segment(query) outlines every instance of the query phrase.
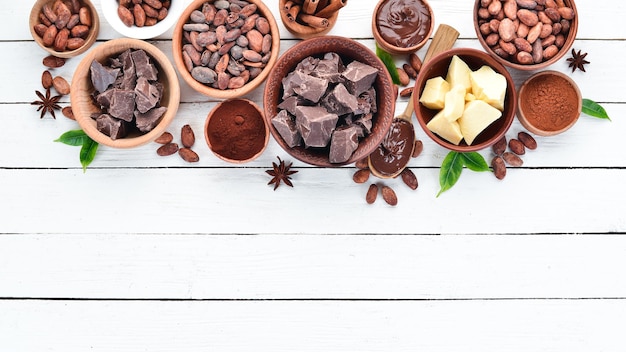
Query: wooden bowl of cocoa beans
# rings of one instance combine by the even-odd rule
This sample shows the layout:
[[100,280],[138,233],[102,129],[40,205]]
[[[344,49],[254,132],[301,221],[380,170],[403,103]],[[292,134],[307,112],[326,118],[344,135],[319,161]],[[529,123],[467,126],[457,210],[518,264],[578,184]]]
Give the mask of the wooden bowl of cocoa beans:
[[75,71],[72,80],[70,97],[72,109],[76,120],[87,135],[98,143],[116,148],[131,148],[146,144],[156,139],[165,131],[176,115],[180,100],[180,88],[176,71],[166,55],[154,45],[142,40],[131,38],[118,38],[99,44],[85,54]]
[[577,35],[578,23],[578,15],[574,0],[476,0],[474,7],[474,26],[480,43],[486,51],[504,65],[520,70],[529,71],[546,68],[562,58],[570,49]]
[[33,6],[30,14],[29,23],[32,36],[36,43],[51,55],[63,58],[70,58],[81,54],[88,50],[96,40],[99,33],[99,19],[97,11],[90,0],[74,0],[70,1],[52,0],[37,0]]
[[172,1],[168,0],[101,0],[102,11],[106,20],[113,28],[118,33],[126,37],[138,39],[151,39],[162,35],[173,27],[184,7],[184,2],[179,0]]
[[280,47],[280,36],[276,21],[269,8],[260,0],[238,0],[232,4],[228,1],[194,0],[182,13],[174,29],[172,47],[175,66],[185,82],[196,91],[206,96],[221,99],[237,98],[249,93],[263,82],[278,59]]

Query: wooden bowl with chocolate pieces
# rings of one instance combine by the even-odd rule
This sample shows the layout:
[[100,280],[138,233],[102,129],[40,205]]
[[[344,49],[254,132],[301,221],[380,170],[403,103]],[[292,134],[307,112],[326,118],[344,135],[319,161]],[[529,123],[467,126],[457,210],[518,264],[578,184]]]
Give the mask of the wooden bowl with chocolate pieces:
[[97,38],[99,31],[99,17],[94,5],[88,0],[73,0],[69,1],[53,0],[37,0],[33,6],[30,14],[29,23],[32,36],[36,43],[50,54],[60,58],[70,58],[82,54],[90,48]]
[[97,46],[86,54],[77,67],[73,77],[70,97],[75,118],[87,135],[100,144],[120,148],[129,148],[139,146],[153,141],[163,133],[174,118],[178,109],[180,97],[180,89],[176,72],[165,54],[153,45],[141,40],[126,38],[110,40]]
[[183,12],[175,27],[172,42],[175,65],[182,78],[196,91],[204,95],[220,99],[226,99],[240,97],[254,90],[267,78],[269,71],[278,59],[280,44],[279,30],[270,9],[260,0],[194,0]]
[[265,118],[273,136],[282,148],[298,160],[314,165],[330,167],[350,164],[367,156],[379,145],[391,125],[395,106],[393,83],[384,65],[369,48],[351,39],[334,36],[326,36],[307,39],[297,44],[285,52],[272,70],[265,86],[264,99]]

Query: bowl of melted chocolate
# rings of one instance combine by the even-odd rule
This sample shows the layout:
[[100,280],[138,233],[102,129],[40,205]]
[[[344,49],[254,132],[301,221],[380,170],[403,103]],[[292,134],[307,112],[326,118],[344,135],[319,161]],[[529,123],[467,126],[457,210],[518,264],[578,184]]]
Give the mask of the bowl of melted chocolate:
[[372,24],[372,31],[377,44],[384,50],[392,54],[407,54],[415,52],[425,45],[432,33],[434,26],[434,18],[432,9],[426,0],[380,0],[373,13]]

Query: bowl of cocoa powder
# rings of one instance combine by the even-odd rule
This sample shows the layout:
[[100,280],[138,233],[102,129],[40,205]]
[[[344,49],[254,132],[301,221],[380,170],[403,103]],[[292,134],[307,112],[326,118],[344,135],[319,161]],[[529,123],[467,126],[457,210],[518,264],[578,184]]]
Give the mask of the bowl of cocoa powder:
[[57,57],[70,58],[81,54],[88,50],[96,40],[99,32],[99,17],[94,5],[88,0],[74,0],[70,1],[50,0],[37,0],[33,6],[29,18],[30,31],[36,43],[49,53]]
[[266,78],[279,56],[280,38],[278,27],[270,9],[260,0],[193,0],[183,12],[175,26],[172,41],[172,49],[175,66],[183,80],[194,90],[206,96],[221,99],[241,97],[258,87]]
[[184,2],[180,0],[101,0],[102,11],[106,20],[116,32],[126,37],[138,39],[149,39],[161,36],[173,27],[184,7]]
[[520,122],[528,131],[541,136],[553,136],[564,132],[569,129],[577,122],[582,110],[582,96],[577,85],[569,76],[557,71],[548,70],[537,73],[526,80],[519,89],[518,116]]
[[578,23],[578,14],[574,0],[475,0],[474,11],[474,26],[479,41],[485,50],[500,62],[506,66],[525,71],[529,71],[541,69],[551,65],[562,58],[570,49],[577,35]]

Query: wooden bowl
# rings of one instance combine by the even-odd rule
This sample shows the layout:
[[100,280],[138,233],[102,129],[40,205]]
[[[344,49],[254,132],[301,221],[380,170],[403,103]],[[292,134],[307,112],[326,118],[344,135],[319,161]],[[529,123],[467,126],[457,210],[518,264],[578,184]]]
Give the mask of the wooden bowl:
[[[582,95],[576,83],[567,75],[557,71],[549,70],[536,73],[525,81],[521,86],[518,93],[518,119],[525,128],[532,133],[542,136],[553,136],[564,132],[569,129],[577,122],[582,110]],[[561,85],[559,89],[550,89],[544,86],[541,88],[542,95],[548,94],[549,96],[545,101],[545,106],[539,101],[535,100],[537,97],[535,84],[543,85],[552,80],[558,81]],[[536,114],[543,112],[550,116],[543,121],[537,119]],[[549,113],[553,107],[562,107],[565,109],[556,113]],[[575,96],[574,101],[564,101],[566,96]],[[530,113],[532,109],[535,113]]]
[[[105,42],[97,46],[86,54],[78,65],[74,73],[71,88],[70,98],[73,112],[77,121],[83,130],[95,141],[101,144],[117,148],[130,148],[146,144],[154,140],[162,134],[175,117],[178,109],[180,98],[180,87],[176,73],[167,56],[155,46],[142,40],[127,38],[120,38]],[[129,133],[127,137],[114,140],[97,129],[95,120],[91,118],[92,113],[101,112],[100,107],[94,103],[92,96],[94,90],[90,77],[90,65],[94,59],[104,64],[108,58],[118,55],[128,49],[143,49],[153,60],[158,70],[158,81],[163,84],[164,90],[160,105],[166,107],[167,110],[155,128],[144,134],[138,131]]]
[[290,20],[287,16],[287,12],[283,10],[285,4],[288,0],[279,0],[279,11],[281,20],[286,29],[292,34],[297,37],[301,39],[306,39],[318,36],[323,36],[330,32],[336,23],[338,17],[339,11],[336,11],[333,15],[328,18],[329,26],[326,28],[317,28],[299,23],[299,22]]
[[119,0],[101,0],[101,7],[105,18],[114,30],[123,36],[126,37],[138,39],[149,39],[157,37],[166,32],[173,27],[184,7],[185,2],[180,0],[171,1],[167,16],[162,20],[151,26],[138,27],[134,25],[129,27],[124,24],[120,18],[117,11],[119,6]]
[[380,48],[389,53],[396,55],[407,55],[415,52],[425,45],[433,32],[435,22],[434,19],[434,13],[429,3],[425,0],[418,0],[414,1],[414,4],[418,4],[424,8],[428,12],[429,22],[425,24],[420,22],[420,27],[423,34],[423,39],[418,43],[409,46],[399,45],[386,40],[384,35],[381,31],[379,24],[380,22],[379,17],[381,9],[387,5],[392,0],[380,0],[377,4],[373,12],[371,23],[373,35]]
[[48,3],[51,5],[54,3],[54,0],[37,0],[31,10],[29,21],[30,31],[33,38],[38,45],[50,54],[62,58],[69,58],[77,56],[88,50],[96,40],[99,33],[99,18],[98,13],[94,6],[90,0],[79,0],[80,3],[88,8],[91,16],[92,25],[83,45],[78,48],[73,50],[57,51],[52,47],[45,46],[42,39],[35,31],[35,25],[41,23],[40,14],[44,5]]
[[[206,119],[204,129],[205,140],[213,153],[219,158],[227,162],[239,164],[251,161],[260,156],[266,148],[269,141],[269,130],[260,108],[252,101],[240,98],[235,98],[220,102],[211,110]],[[229,130],[231,131],[228,137],[226,134]]]
[[[416,117],[423,130],[433,141],[447,149],[459,152],[468,152],[481,150],[494,144],[506,134],[514,119],[516,111],[517,95],[514,82],[510,74],[504,66],[485,52],[468,48],[455,48],[444,52],[434,57],[424,65],[420,71],[416,80],[412,97],[414,104]],[[418,102],[427,80],[439,76],[446,77],[451,60],[455,54],[468,65],[471,70],[476,70],[484,65],[488,65],[496,72],[506,77],[507,87],[503,112],[501,117],[495,121],[476,137],[471,145],[467,145],[464,140],[458,145],[451,143],[434,133],[426,126],[438,111],[427,108]]]
[[549,59],[536,64],[520,64],[512,57],[504,58],[499,55],[489,46],[480,30],[481,23],[479,22],[478,11],[480,7],[480,0],[475,0],[473,15],[474,28],[480,43],[486,52],[487,52],[499,62],[508,67],[523,71],[533,71],[543,69],[553,64],[559,60],[570,51],[577,34],[579,19],[578,21],[579,15],[574,0],[563,0],[566,5],[574,10],[575,16],[571,21],[571,25],[564,43],[556,55]]
[[203,4],[208,0],[194,0],[182,13],[175,27],[172,40],[173,56],[176,68],[184,81],[196,91],[207,96],[220,99],[227,99],[239,97],[249,93],[258,87],[268,76],[271,69],[278,59],[280,48],[280,34],[275,19],[270,10],[261,0],[248,0],[248,2],[257,5],[258,12],[264,16],[269,22],[272,39],[271,55],[269,60],[259,75],[239,88],[221,90],[202,83],[193,78],[191,74],[187,69],[184,62],[182,53],[183,43],[183,25],[188,22],[191,14],[195,10],[201,9]]
[[[296,44],[282,55],[272,70],[265,85],[264,98],[264,105],[265,119],[274,138],[285,151],[295,158],[308,164],[327,167],[332,167],[350,164],[367,156],[379,145],[390,127],[394,116],[395,104],[394,86],[390,76],[384,65],[372,50],[351,39],[337,36],[322,36],[304,40]],[[283,92],[282,80],[289,73],[294,70],[297,64],[309,56],[320,57],[329,52],[335,52],[340,56],[346,65],[350,62],[356,60],[376,68],[379,73],[374,83],[377,96],[378,111],[373,116],[373,124],[371,133],[360,141],[358,147],[347,161],[343,163],[329,163],[329,148],[319,148],[289,147],[270,121],[278,112],[277,106],[281,101]]]

